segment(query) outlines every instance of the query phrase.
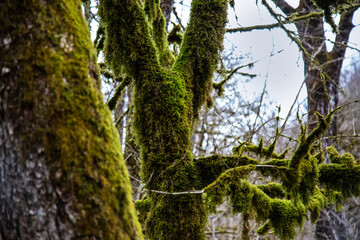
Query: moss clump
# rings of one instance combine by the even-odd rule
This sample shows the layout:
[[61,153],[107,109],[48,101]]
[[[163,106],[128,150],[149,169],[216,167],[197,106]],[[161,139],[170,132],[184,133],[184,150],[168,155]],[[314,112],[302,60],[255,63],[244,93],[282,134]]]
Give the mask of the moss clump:
[[273,198],[278,198],[282,199],[286,197],[287,194],[283,186],[280,184],[273,182],[263,185],[258,185],[257,187],[266,194],[270,197]]
[[320,165],[319,169],[320,173],[320,177],[319,178],[320,184],[325,186],[327,190],[332,190],[340,192],[346,198],[353,196],[358,196],[360,193],[360,166],[356,165],[352,167],[349,167],[343,164],[330,164],[326,165]]
[[243,178],[252,170],[249,166],[240,168],[237,170],[230,170],[225,174],[221,175],[217,181],[205,188],[205,193],[204,198],[209,208],[213,211],[215,211],[215,206],[222,202],[227,194],[231,204],[235,213],[252,213],[256,215],[256,219],[260,221],[269,220],[267,228],[271,227],[274,231],[274,234],[281,239],[291,239],[296,235],[295,227],[301,228],[304,220],[306,217],[306,207],[302,204],[296,204],[289,200],[284,200],[270,197],[266,194],[258,187],[251,184]]
[[312,223],[315,223],[316,221],[320,216],[320,212],[326,205],[326,198],[325,196],[318,187],[316,187],[312,196],[308,204],[307,203],[307,208],[310,213],[310,219]]
[[329,158],[332,163],[341,164],[341,159],[339,154],[337,150],[333,147],[327,147],[326,149],[327,155],[328,153]]

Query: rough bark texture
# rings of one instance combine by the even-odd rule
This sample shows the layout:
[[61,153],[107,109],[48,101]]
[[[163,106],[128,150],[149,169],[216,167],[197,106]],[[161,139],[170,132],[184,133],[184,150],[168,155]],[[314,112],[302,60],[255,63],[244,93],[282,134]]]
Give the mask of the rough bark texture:
[[100,84],[96,62],[96,52],[93,50],[85,20],[82,15],[80,1],[73,0],[61,1],[33,1],[6,0],[0,2],[0,68],[1,72],[0,97],[0,239],[141,239],[142,235],[132,203],[128,175],[122,158],[118,135],[112,124],[110,113],[104,105],[100,90]]

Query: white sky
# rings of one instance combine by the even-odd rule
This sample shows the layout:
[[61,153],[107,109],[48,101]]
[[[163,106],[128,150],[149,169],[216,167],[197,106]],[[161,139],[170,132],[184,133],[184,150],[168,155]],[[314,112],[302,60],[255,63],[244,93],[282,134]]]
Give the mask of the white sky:
[[[296,44],[291,42],[282,29],[275,29],[270,31],[266,30],[255,31],[244,33],[240,33],[226,34],[225,47],[235,45],[236,49],[235,53],[239,55],[247,55],[248,57],[243,59],[240,65],[260,60],[254,67],[247,72],[258,74],[258,76],[247,83],[246,88],[250,98],[254,92],[261,93],[266,79],[267,85],[266,89],[270,98],[275,101],[277,105],[281,105],[281,117],[286,116],[304,79],[302,56]],[[252,0],[244,0],[240,1],[235,1],[235,8],[238,21],[235,20],[234,11],[230,7],[228,28],[274,23],[274,20],[260,2],[256,6],[256,1]],[[360,49],[360,11],[356,11],[353,22],[356,26],[352,31],[350,38],[351,46]],[[360,57],[358,52],[348,49],[346,55],[345,66],[351,62],[351,57]],[[183,23],[187,22],[187,16],[186,12],[189,8],[178,5],[177,12],[183,12],[181,15]],[[304,85],[299,100],[301,103],[306,97],[306,89]],[[297,0],[288,0],[288,3],[296,7],[299,1]],[[329,26],[327,36],[333,39],[334,37]],[[184,0],[185,5],[190,5],[188,0]],[[294,26],[287,25],[290,29],[295,30]],[[328,49],[331,49],[331,44],[328,44]]]
[[[281,116],[285,116],[290,108],[303,81],[304,77],[302,56],[296,44],[291,42],[282,29],[275,29],[271,31],[264,30],[258,31],[254,31],[247,33],[227,34],[227,38],[237,45],[240,50],[245,52],[249,51],[253,60],[261,60],[252,70],[252,72],[261,74],[257,79],[252,80],[247,88],[256,92],[261,92],[265,79],[267,79],[267,90],[271,99],[275,100],[276,104],[281,106],[282,112]],[[229,16],[229,27],[236,27],[239,23],[242,26],[249,26],[263,24],[273,23],[274,21],[267,11],[261,4],[256,5],[254,0],[241,0],[235,5],[238,22],[234,19],[231,9]],[[353,29],[350,38],[353,47],[360,48],[360,27],[358,26]],[[347,50],[347,57],[360,56],[357,52],[353,50]],[[356,26],[360,23],[360,13],[358,10],[353,21]],[[304,85],[299,99],[300,103],[306,96],[306,89]],[[330,38],[335,38],[329,26],[327,34]],[[287,1],[295,7],[297,6],[298,0]],[[350,58],[345,61],[345,65],[350,63]],[[289,29],[296,30],[294,26]],[[328,49],[332,48],[330,43]]]

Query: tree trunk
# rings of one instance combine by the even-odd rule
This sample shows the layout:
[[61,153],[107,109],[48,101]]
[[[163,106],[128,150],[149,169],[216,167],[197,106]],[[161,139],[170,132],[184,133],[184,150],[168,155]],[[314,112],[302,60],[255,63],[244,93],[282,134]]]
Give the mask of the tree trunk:
[[91,43],[87,26],[82,15],[80,1],[31,1],[5,0],[0,3],[0,67],[1,71],[0,96],[0,239],[143,239],[131,198],[128,176],[121,154],[121,149],[116,131],[112,124],[110,113],[104,105],[100,90],[100,84],[96,60],[96,54]]

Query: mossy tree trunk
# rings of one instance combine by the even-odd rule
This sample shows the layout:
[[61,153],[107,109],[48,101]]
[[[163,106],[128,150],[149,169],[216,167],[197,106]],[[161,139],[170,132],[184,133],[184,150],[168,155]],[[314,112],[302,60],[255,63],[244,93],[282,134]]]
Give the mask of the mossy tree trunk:
[[0,68],[1,72],[0,93],[0,239],[142,239],[142,235],[131,198],[131,190],[127,171],[123,161],[117,132],[113,126],[110,113],[103,102],[96,60],[96,53],[92,46],[87,25],[81,11],[81,2],[77,0],[55,1],[33,1],[5,0],[0,2]]
[[160,2],[156,0],[145,0],[142,7],[138,1],[124,0],[126,1],[103,0],[100,6],[100,14],[106,30],[107,43],[105,47],[105,55],[113,70],[117,74],[125,73],[134,79],[134,130],[137,142],[141,149],[142,167],[142,177],[149,192],[148,197],[151,202],[145,225],[146,233],[150,239],[205,239],[204,232],[207,216],[201,194],[177,195],[161,194],[150,191],[179,192],[199,189],[197,177],[191,154],[191,143],[190,139],[194,123],[200,109],[210,93],[212,84],[211,79],[222,44],[226,19],[227,0],[198,0],[192,2],[192,8],[191,19],[186,32],[179,56],[174,64],[174,58],[168,47],[165,29],[165,19],[160,10]]

